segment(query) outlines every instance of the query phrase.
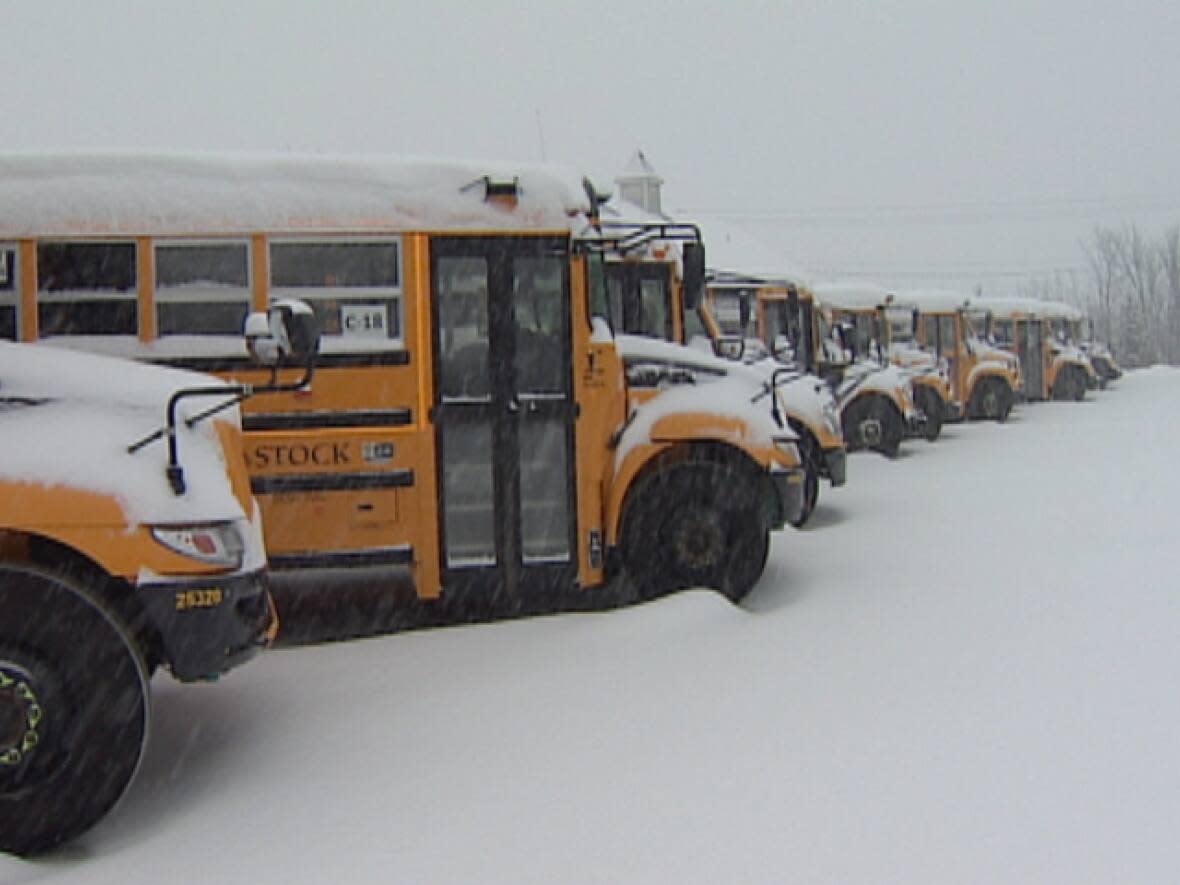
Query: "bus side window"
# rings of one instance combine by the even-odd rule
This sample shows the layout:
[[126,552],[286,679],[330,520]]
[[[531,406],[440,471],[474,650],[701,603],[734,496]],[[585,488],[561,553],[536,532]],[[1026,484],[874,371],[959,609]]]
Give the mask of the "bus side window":
[[0,339],[16,340],[17,334],[17,296],[16,273],[16,250],[13,246],[0,245]]
[[401,242],[398,238],[312,239],[294,239],[270,242],[270,285],[272,297],[294,297],[307,301],[315,311],[325,338],[335,338],[347,349],[349,344],[380,343],[390,346],[403,345],[402,321]]
[[158,242],[155,247],[156,301],[159,334],[210,335],[240,336],[250,307],[248,242],[176,243]]
[[60,335],[121,335],[134,336],[137,332],[137,294],[136,245],[132,242],[40,242],[37,248],[38,300],[38,323],[41,337]]

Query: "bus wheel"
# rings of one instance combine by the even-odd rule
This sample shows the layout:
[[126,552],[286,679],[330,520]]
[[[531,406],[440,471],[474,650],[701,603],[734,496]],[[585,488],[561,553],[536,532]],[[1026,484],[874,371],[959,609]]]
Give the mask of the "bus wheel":
[[990,378],[981,382],[973,395],[973,402],[971,410],[973,417],[1004,422],[1009,417],[1013,404],[1013,396],[1009,387],[1004,383],[994,378]]
[[744,598],[763,572],[769,549],[769,533],[763,514],[761,481],[748,469],[718,460],[704,459],[677,463],[652,471],[633,488],[622,528],[621,548],[623,563],[642,600],[676,590],[701,586],[714,588],[735,603]]
[[138,766],[147,735],[149,711],[148,682],[145,666],[128,631],[115,617],[70,580],[29,566],[0,566],[0,850],[26,856],[43,853],[83,833],[112,808],[125,791]]
[[918,406],[926,416],[926,422],[923,432],[924,439],[930,442],[936,441],[939,437],[944,420],[944,411],[941,397],[931,390],[921,387],[915,386],[915,397]]
[[809,520],[816,507],[818,499],[819,483],[818,471],[814,465],[809,463],[805,467],[803,503],[799,515],[790,521],[792,526],[796,528],[802,528]]
[[899,412],[884,396],[871,394],[857,399],[844,410],[842,417],[846,444],[850,450],[865,448],[880,452],[888,457],[896,455],[905,433],[904,423]]

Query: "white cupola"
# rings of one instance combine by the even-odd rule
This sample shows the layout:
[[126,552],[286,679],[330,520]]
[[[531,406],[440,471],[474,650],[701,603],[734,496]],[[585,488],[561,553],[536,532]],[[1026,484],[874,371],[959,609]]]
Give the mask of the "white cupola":
[[660,190],[663,181],[648,161],[641,149],[637,150],[626,166],[622,174],[615,179],[621,198],[653,214],[662,215]]

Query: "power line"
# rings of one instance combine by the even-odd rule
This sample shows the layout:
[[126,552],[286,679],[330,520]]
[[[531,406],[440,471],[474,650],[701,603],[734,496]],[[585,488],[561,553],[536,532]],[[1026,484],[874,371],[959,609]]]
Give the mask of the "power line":
[[694,213],[726,219],[791,224],[873,224],[883,220],[919,223],[977,223],[993,220],[1039,221],[1063,218],[1093,217],[1098,214],[1120,211],[1155,212],[1180,212],[1180,194],[1156,194],[1098,197],[1081,197],[1031,200],[956,202],[916,204],[850,204],[807,207],[688,207],[682,211],[690,215]]

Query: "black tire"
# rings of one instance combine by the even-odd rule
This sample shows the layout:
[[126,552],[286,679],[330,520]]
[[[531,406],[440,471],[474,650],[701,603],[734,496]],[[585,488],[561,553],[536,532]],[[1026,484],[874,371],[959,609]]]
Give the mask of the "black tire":
[[923,432],[924,439],[929,442],[935,442],[939,437],[944,421],[944,404],[942,398],[933,390],[925,386],[915,385],[914,392],[916,403],[926,417],[926,422]]
[[1071,365],[1063,368],[1055,380],[1052,393],[1054,400],[1063,401],[1082,401],[1085,395],[1086,387],[1086,381],[1083,371]]
[[640,599],[649,599],[680,589],[701,586],[713,588],[737,604],[747,595],[764,570],[769,548],[769,532],[763,512],[763,482],[752,467],[711,456],[708,452],[694,452],[691,460],[659,465],[639,480],[629,493],[621,530],[621,561]]
[[803,500],[800,512],[795,518],[790,520],[790,524],[795,528],[801,528],[808,522],[818,503],[819,481],[818,470],[816,466],[808,463],[805,467]]
[[0,756],[7,758],[0,766],[0,850],[26,856],[47,852],[86,831],[116,804],[135,775],[147,737],[149,716],[148,675],[130,632],[116,617],[71,579],[32,567],[9,565],[0,567],[0,684]]
[[823,454],[818,442],[803,424],[792,421],[791,426],[799,438],[798,447],[805,473],[802,505],[800,513],[789,522],[795,528],[802,528],[809,520],[817,505],[820,481],[820,473]]
[[896,456],[905,435],[905,425],[902,415],[895,405],[883,395],[873,393],[860,396],[847,406],[841,415],[846,445],[852,451],[867,448],[891,458]]
[[993,420],[1004,423],[1010,415],[1014,400],[1011,388],[1003,381],[995,377],[982,379],[973,391],[970,408],[971,417],[978,419]]

